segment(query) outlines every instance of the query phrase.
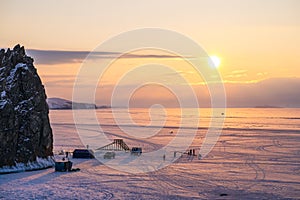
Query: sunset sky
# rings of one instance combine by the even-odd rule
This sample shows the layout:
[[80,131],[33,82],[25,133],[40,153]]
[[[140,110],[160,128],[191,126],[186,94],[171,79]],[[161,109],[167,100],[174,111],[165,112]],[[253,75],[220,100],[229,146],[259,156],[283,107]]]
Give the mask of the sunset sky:
[[[45,86],[48,97],[72,98],[72,89],[75,77],[86,55],[100,44],[115,35],[138,28],[154,27],[176,31],[191,38],[204,48],[209,55],[214,55],[220,58],[221,63],[218,69],[226,87],[227,101],[229,107],[252,107],[258,105],[269,105],[289,107],[300,107],[300,0],[230,0],[156,1],[143,1],[139,0],[125,1],[112,0],[108,1],[94,0],[85,1],[75,0],[69,1],[63,0],[41,1],[35,0],[22,1],[1,1],[0,12],[1,31],[0,36],[0,48],[11,48],[18,43],[25,46],[27,53],[34,57],[36,66]],[[145,51],[142,56],[136,56],[121,59],[107,77],[104,86],[111,90],[111,85],[115,83],[117,75],[121,68],[124,70],[128,64],[137,65],[154,59],[164,63],[176,66],[180,65],[181,71],[186,68],[174,57],[157,58],[145,56]],[[147,94],[147,89],[136,95],[141,100],[135,105],[144,106],[151,97],[141,98]],[[158,92],[159,99],[172,106],[176,106],[166,93]],[[110,99],[104,99],[103,94],[97,94],[96,104],[108,104]],[[193,87],[202,91],[205,86],[194,83]],[[190,81],[194,80],[202,81],[196,76],[189,75]],[[155,96],[153,101],[157,101]]]

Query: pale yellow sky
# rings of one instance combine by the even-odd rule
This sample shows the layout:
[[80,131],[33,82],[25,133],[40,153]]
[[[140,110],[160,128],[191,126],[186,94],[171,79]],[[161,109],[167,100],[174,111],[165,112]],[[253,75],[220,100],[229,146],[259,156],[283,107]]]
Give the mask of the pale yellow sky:
[[[205,48],[209,55],[217,55],[221,60],[219,71],[224,81],[228,83],[247,83],[276,78],[300,78],[300,1],[296,0],[207,0],[177,1],[172,0],[158,1],[142,1],[138,0],[126,1],[113,0],[109,1],[93,0],[86,1],[76,0],[55,0],[47,1],[29,0],[25,2],[20,0],[1,1],[0,12],[1,32],[0,37],[1,47],[7,48],[19,43],[28,49],[82,51],[91,51],[104,41],[117,34],[134,29],[148,27],[156,27],[176,31],[189,37]],[[60,84],[65,83],[65,87],[70,86],[81,63],[59,63],[52,65],[45,63],[36,65],[50,96],[61,96],[65,93]]]

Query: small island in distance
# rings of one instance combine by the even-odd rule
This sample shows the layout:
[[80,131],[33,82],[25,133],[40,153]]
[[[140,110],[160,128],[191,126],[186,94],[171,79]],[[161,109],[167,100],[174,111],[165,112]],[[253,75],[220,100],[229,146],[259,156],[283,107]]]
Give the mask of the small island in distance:
[[283,107],[278,106],[266,105],[259,105],[261,106],[256,106],[253,108],[285,108]]
[[72,101],[61,98],[60,98],[54,97],[56,98],[47,98],[47,102],[49,107],[49,109],[54,110],[62,110],[79,109],[101,109],[110,108],[110,106],[104,106],[106,105],[98,106],[99,105],[89,103],[73,102]]

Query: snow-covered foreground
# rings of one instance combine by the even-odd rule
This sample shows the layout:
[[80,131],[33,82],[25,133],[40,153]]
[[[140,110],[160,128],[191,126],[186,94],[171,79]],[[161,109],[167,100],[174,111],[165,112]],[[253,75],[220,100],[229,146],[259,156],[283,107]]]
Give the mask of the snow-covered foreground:
[[[115,170],[108,167],[94,159],[72,159],[75,168],[81,168],[80,172],[54,172],[53,168],[37,171],[0,175],[0,199],[120,199],[300,199],[300,135],[298,130],[254,129],[242,129],[226,127],[213,150],[208,156],[201,160],[191,159],[186,155],[167,167],[157,171],[139,174],[132,174]],[[65,149],[70,150],[80,146],[81,142],[75,132],[75,125],[57,122],[52,124],[55,135],[55,150]],[[130,146],[137,145],[148,151],[158,148],[171,138],[169,131],[164,131],[160,134],[146,141],[142,139],[133,139],[124,135],[114,126],[109,126],[105,133],[111,138],[122,138]],[[195,148],[202,141],[205,130],[199,129],[191,148]],[[88,129],[94,129],[91,125]]]
[[187,199],[191,198],[210,199],[285,199],[296,198],[300,196],[300,186],[299,143],[295,145],[295,139],[299,139],[297,135],[287,140],[283,133],[280,137],[265,137],[258,142],[255,135],[246,137],[247,132],[237,138],[234,133],[224,135],[214,150],[208,157],[202,160],[190,160],[185,156],[172,165],[159,171],[137,175],[120,172],[109,168],[95,160],[73,159],[76,168],[80,168],[81,172],[54,172],[53,168],[39,171],[0,175],[0,198],[7,199],[23,198],[28,199],[120,199]]

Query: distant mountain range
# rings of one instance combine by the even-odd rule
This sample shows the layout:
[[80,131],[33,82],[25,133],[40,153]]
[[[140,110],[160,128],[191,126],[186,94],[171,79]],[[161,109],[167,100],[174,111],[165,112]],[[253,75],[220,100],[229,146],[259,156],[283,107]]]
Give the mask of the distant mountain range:
[[54,110],[69,109],[94,109],[107,108],[111,108],[108,106],[97,106],[96,104],[86,103],[72,102],[72,101],[60,98],[48,98],[47,101],[49,108],[50,109]]
[[283,107],[270,105],[262,105],[260,106],[255,106],[255,108],[285,108]]

